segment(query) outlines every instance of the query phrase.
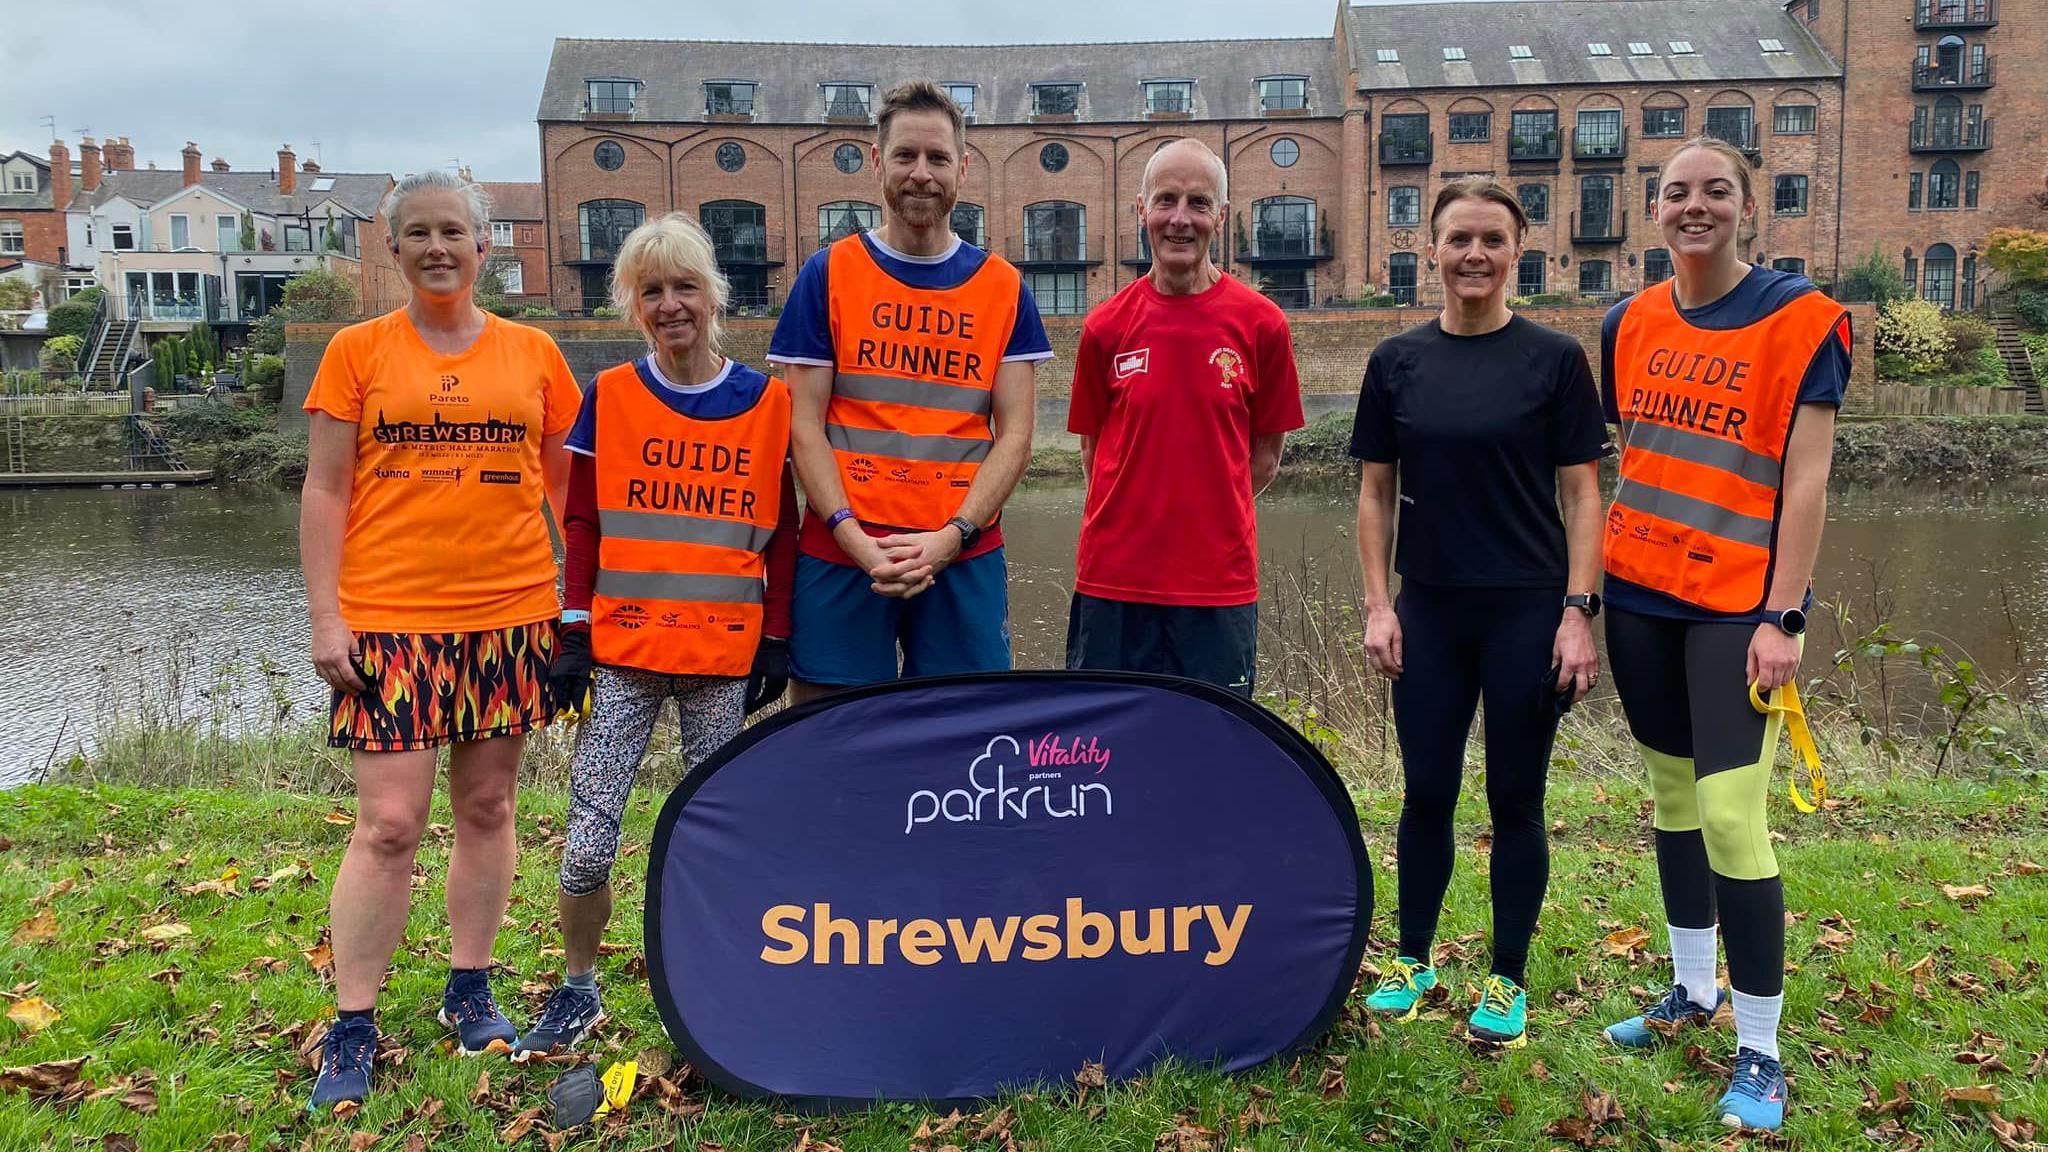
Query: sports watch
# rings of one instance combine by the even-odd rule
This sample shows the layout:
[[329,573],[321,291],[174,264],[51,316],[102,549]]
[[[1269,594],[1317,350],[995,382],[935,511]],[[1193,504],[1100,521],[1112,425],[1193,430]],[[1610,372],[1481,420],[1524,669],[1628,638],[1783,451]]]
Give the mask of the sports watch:
[[1589,619],[1598,617],[1602,607],[1602,599],[1598,593],[1570,594],[1564,597],[1563,607],[1578,609]]
[[947,524],[958,529],[961,535],[961,551],[965,552],[973,546],[983,530],[971,521],[963,517],[956,516],[948,519]]
[[1776,614],[1772,621],[1783,632],[1792,636],[1802,636],[1807,626],[1807,615],[1801,608],[1788,608]]

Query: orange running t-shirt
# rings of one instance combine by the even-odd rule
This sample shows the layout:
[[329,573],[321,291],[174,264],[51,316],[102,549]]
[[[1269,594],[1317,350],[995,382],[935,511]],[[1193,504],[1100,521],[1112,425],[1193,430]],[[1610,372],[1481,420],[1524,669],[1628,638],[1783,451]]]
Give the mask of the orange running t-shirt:
[[443,356],[426,346],[403,309],[339,331],[326,349],[304,407],[358,426],[356,463],[338,578],[341,617],[353,630],[387,632],[470,632],[531,623],[557,616],[556,563],[543,512],[542,437],[567,433],[580,406],[580,391],[560,351],[546,333],[488,315],[478,340],[464,353]]

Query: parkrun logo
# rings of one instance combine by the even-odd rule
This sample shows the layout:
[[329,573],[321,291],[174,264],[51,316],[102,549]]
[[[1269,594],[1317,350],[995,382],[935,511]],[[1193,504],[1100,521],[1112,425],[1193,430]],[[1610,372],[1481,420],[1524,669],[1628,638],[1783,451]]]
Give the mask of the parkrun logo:
[[389,422],[380,410],[373,434],[379,444],[514,444],[526,440],[527,426],[524,422],[506,421],[493,418],[482,421],[450,421],[436,411],[432,423],[408,421]]
[[[1106,784],[1094,781],[1058,785],[1062,771],[1028,771],[1021,787],[1010,782],[1014,760],[1027,752],[1011,735],[997,735],[967,768],[967,787],[938,792],[924,788],[912,793],[906,803],[905,836],[917,826],[942,819],[952,823],[1027,821],[1038,818],[1068,819],[1089,814],[1089,793],[1098,793],[1102,815],[1113,813],[1112,792]],[[1098,775],[1108,767],[1112,752],[1092,736],[1085,743],[1077,736],[1064,747],[1054,735],[1049,734],[1029,744],[1028,769],[1093,767]],[[1064,809],[1055,802],[1064,799]]]

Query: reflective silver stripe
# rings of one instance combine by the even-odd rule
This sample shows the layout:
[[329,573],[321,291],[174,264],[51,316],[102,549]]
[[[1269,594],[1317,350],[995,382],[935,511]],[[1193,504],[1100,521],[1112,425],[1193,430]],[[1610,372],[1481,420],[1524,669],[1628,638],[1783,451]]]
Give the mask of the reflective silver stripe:
[[861,454],[883,456],[936,463],[978,463],[987,458],[993,441],[945,436],[918,435],[861,428],[829,423],[826,427],[828,443],[837,450]]
[[1627,445],[1728,472],[1752,482],[1772,488],[1780,487],[1782,470],[1779,462],[1744,448],[1736,442],[1644,420],[1638,420],[1628,426]]
[[611,570],[600,570],[596,577],[595,594],[615,599],[643,599],[694,602],[737,603],[761,603],[763,599],[763,581],[755,577],[686,573],[642,572]]
[[992,411],[992,394],[990,390],[935,382],[865,374],[836,374],[833,383],[833,396],[862,401],[896,403],[931,409],[989,416]]
[[1624,480],[1615,498],[1615,505],[1653,515],[1716,536],[1767,550],[1771,545],[1773,526],[1772,520],[1745,515],[1710,502],[1635,481]]
[[665,513],[600,509],[600,528],[602,537],[706,545],[738,549],[757,553],[764,552],[774,530],[743,521]]

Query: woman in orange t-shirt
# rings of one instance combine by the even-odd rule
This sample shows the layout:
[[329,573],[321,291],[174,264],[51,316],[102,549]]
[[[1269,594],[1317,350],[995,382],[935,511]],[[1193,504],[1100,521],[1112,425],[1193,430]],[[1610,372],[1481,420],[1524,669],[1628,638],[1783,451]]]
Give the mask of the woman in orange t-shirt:
[[439,747],[451,746],[449,777],[456,836],[447,885],[451,969],[439,1016],[466,1055],[517,1037],[493,1000],[486,974],[514,875],[516,780],[524,736],[553,715],[546,679],[555,648],[556,568],[542,501],[562,508],[569,471],[565,442],[581,396],[561,353],[546,334],[493,317],[474,306],[471,291],[488,250],[488,199],[477,186],[438,171],[401,180],[383,205],[391,251],[413,292],[407,307],[338,332],[327,348],[308,397],[309,460],[302,505],[301,552],[311,618],[313,664],[333,689],[329,743],[350,749],[359,800],[357,824],[333,887],[330,910],[338,1011],[312,1095],[315,1107],[366,1096],[377,1035],[373,1014],[378,988],[405,930],[414,857],[429,814]]

